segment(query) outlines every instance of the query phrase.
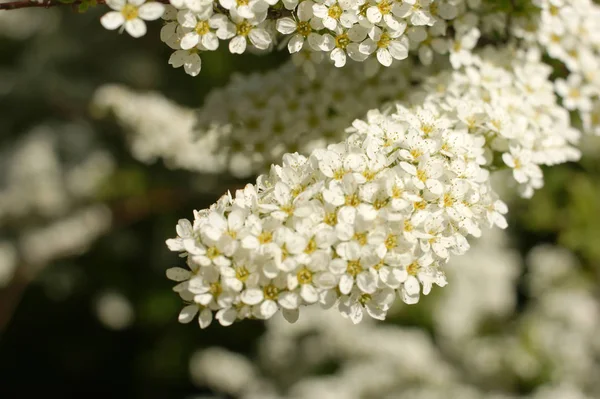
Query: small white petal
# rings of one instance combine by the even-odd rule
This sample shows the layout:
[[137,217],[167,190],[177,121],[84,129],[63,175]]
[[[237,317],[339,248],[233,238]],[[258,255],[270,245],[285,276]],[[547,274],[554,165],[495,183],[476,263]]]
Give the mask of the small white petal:
[[165,8],[163,4],[156,2],[144,3],[139,9],[138,12],[139,17],[143,19],[148,21],[152,21],[160,18],[165,12]]
[[178,321],[181,323],[187,323],[191,322],[198,312],[199,308],[198,309],[198,305],[188,305],[182,309],[178,317]]
[[167,278],[173,281],[179,282],[184,281],[190,278],[191,274],[192,273],[188,270],[182,268],[176,267],[172,267],[174,268],[167,269],[166,274]]
[[147,31],[146,25],[145,24],[141,19],[137,18],[132,20],[128,21],[125,22],[125,29],[132,37],[137,38],[138,38],[145,35]]
[[118,28],[125,23],[125,18],[120,12],[116,11],[111,11],[104,15],[101,19],[101,23],[104,28],[110,30],[114,30]]

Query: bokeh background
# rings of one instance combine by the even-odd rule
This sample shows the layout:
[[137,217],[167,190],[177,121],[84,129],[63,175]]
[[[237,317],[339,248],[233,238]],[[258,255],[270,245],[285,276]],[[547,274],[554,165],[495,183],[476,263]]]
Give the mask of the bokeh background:
[[276,318],[270,322],[248,321],[224,328],[216,324],[205,330],[176,322],[181,303],[165,276],[165,269],[182,264],[163,242],[174,235],[177,219],[192,217],[192,210],[207,207],[226,191],[242,187],[247,182],[228,175],[206,175],[171,169],[159,161],[148,164],[134,159],[129,151],[127,129],[90,105],[96,90],[106,83],[120,83],[140,93],[154,91],[184,107],[199,107],[211,89],[227,84],[232,73],[272,70],[284,62],[284,54],[231,56],[224,48],[203,57],[202,73],[194,79],[166,64],[171,51],[157,40],[160,24],[150,24],[148,35],[138,40],[104,30],[99,23],[100,8],[81,15],[67,7],[0,12],[0,398],[59,397],[115,398],[284,397],[311,398],[600,398],[600,150],[600,138],[585,138],[582,162],[545,169],[546,186],[528,201],[517,198],[510,187],[502,188],[509,203],[509,230],[490,232],[467,255],[453,260],[448,267],[450,286],[435,291],[415,306],[397,305],[385,323],[367,322],[354,327],[335,312],[306,311],[295,326]]

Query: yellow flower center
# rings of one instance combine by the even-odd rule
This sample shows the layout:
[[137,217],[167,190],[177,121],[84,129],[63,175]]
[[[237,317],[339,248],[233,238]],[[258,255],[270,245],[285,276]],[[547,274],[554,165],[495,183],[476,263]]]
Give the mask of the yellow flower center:
[[329,224],[327,225],[333,226],[337,224],[337,214],[334,212],[330,213],[327,213],[324,218],[324,223]]
[[426,208],[427,204],[427,202],[425,201],[421,201],[419,202],[415,202],[414,204],[414,208],[417,210],[424,210]]
[[412,276],[416,276],[420,267],[418,263],[417,262],[413,262],[406,269],[408,274]]
[[446,193],[445,195],[444,193],[443,203],[445,207],[450,207],[454,205],[455,201],[453,197],[448,193]]
[[209,291],[214,297],[218,297],[222,292],[223,290],[221,285],[219,282],[215,282],[215,283],[210,284],[210,288]]
[[259,235],[258,239],[261,244],[271,243],[273,237],[271,232],[263,232]]
[[371,300],[371,295],[365,293],[360,296],[359,300],[358,300],[361,305],[364,306]]
[[392,234],[389,234],[386,239],[385,241],[385,245],[388,250],[390,250],[396,247],[397,245],[397,236]]
[[253,28],[253,26],[247,21],[245,20],[236,26],[236,34],[240,36],[247,36]]
[[348,261],[347,266],[347,273],[354,277],[355,277],[360,273],[361,273],[363,269],[360,263],[360,261],[356,260],[354,261]]
[[341,180],[344,176],[346,173],[344,169],[339,169],[334,172],[333,177],[336,180]]
[[126,20],[129,21],[136,19],[138,16],[138,7],[135,6],[131,4],[127,4],[121,9],[121,13]]
[[342,8],[336,2],[336,4],[330,7],[328,11],[328,16],[336,20],[340,18],[343,12]]
[[353,194],[351,195],[347,195],[345,198],[345,205],[355,207],[359,205],[360,203],[360,201],[357,194]]
[[380,48],[387,48],[392,40],[392,39],[387,32],[383,32],[381,36],[377,43],[377,47]]
[[378,172],[374,171],[367,169],[362,174],[364,178],[368,181],[372,181],[375,177],[377,173]]
[[317,249],[317,245],[315,239],[313,238],[311,238],[308,243],[304,251],[307,254],[311,254]]
[[351,42],[347,34],[344,33],[339,35],[335,38],[336,47],[343,49],[345,49],[348,45]]
[[414,158],[416,159],[423,155],[423,152],[420,150],[415,148],[410,150],[410,155]]
[[391,12],[392,4],[390,1],[386,0],[383,0],[377,4],[379,5],[377,6],[382,15],[388,14]]
[[312,32],[312,29],[309,22],[304,21],[300,21],[297,25],[297,32],[303,36],[306,37]]
[[365,233],[355,233],[354,237],[353,238],[362,246],[366,245],[367,243],[367,234]]
[[279,292],[278,288],[271,284],[265,287],[264,287],[263,291],[265,299],[270,300],[276,300],[278,296]]
[[298,270],[297,276],[298,282],[301,284],[309,284],[312,282],[312,278],[313,274],[310,270],[305,267],[303,267],[299,272]]
[[210,32],[210,27],[207,21],[199,21],[194,29],[197,34],[202,36]]
[[245,282],[248,278],[250,274],[248,270],[245,266],[240,266],[235,269],[236,278],[240,281]]
[[214,247],[209,247],[207,250],[206,255],[209,259],[213,259],[220,255],[220,252],[216,247],[212,246]]

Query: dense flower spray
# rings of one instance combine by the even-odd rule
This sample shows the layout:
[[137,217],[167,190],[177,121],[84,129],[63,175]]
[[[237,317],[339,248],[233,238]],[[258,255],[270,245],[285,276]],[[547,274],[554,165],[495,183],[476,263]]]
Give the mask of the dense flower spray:
[[229,85],[210,94],[197,114],[185,113],[177,140],[159,148],[151,145],[159,131],[153,121],[140,126],[137,112],[118,105],[131,95],[114,88],[99,93],[97,104],[113,110],[134,131],[134,146],[186,169],[246,177],[269,171],[243,190],[226,194],[211,208],[195,212],[194,222],[180,220],[176,237],[166,244],[187,259],[187,267],[167,271],[186,305],[179,319],[187,323],[198,313],[201,327],[207,327],[215,317],[223,326],[245,318],[267,319],[280,310],[289,321],[295,321],[302,307],[315,304],[335,308],[356,323],[366,315],[382,320],[396,296],[411,305],[435,285],[446,285],[443,267],[451,256],[466,253],[470,236],[479,237],[484,227],[506,227],[507,206],[493,191],[489,177],[501,169],[525,199],[544,185],[543,167],[579,159],[576,147],[582,132],[600,132],[600,81],[597,77],[600,44],[597,24],[592,23],[600,11],[590,0],[567,2],[559,0],[511,1],[305,1],[262,4],[260,0],[208,6],[184,2],[167,6],[161,38],[176,50],[171,61],[193,75],[200,71],[200,52],[216,49],[220,40],[229,40],[230,52],[269,51],[278,41],[294,55],[289,63],[266,73],[235,77]]
[[[417,303],[421,294],[428,294],[433,285],[446,285],[443,266],[451,255],[462,255],[469,247],[467,236],[481,236],[483,227],[506,227],[506,205],[497,198],[489,183],[490,172],[504,164],[513,169],[513,175],[526,197],[543,183],[540,165],[576,160],[580,153],[570,144],[576,142],[579,134],[570,127],[568,115],[556,102],[548,77],[551,70],[540,62],[540,52],[516,51],[510,47],[501,51],[488,49],[472,57],[472,65],[425,80],[423,93],[415,94],[413,101],[380,111],[370,111],[365,120],[355,120],[345,141],[314,151],[307,157],[297,154],[285,154],[282,166],[273,166],[269,174],[259,177],[256,184],[223,197],[209,209],[195,212],[194,224],[182,219],[178,226],[178,237],[167,242],[171,250],[184,252],[189,269],[170,268],[168,277],[180,283],[174,288],[188,304],[182,311],[180,321],[190,321],[198,311],[201,327],[209,325],[214,315],[223,326],[244,318],[269,319],[280,309],[288,320],[295,321],[301,307],[317,303],[324,307],[335,307],[344,315],[359,323],[365,314],[382,320],[397,295],[408,304]],[[533,113],[548,117],[535,120]]]

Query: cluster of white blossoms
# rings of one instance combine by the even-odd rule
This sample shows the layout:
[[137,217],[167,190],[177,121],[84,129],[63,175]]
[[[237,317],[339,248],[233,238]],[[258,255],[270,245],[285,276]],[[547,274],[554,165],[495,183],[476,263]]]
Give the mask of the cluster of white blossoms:
[[202,70],[200,53],[217,50],[221,41],[228,41],[229,52],[242,55],[247,49],[259,52],[270,51],[277,45],[284,46],[300,60],[318,63],[327,58],[338,67],[344,66],[349,58],[361,62],[371,58],[385,67],[407,58],[412,51],[424,65],[431,65],[435,54],[452,54],[455,64],[466,60],[462,57],[473,48],[479,34],[476,28],[480,21],[480,0],[468,0],[281,0],[173,0],[148,2],[144,0],[107,0],[106,4],[114,10],[101,17],[104,28],[126,30],[131,36],[140,37],[146,33],[146,22],[162,17],[166,22],[161,31],[161,40],[175,50],[168,62],[176,68],[183,66],[186,73],[195,77]]
[[591,0],[534,0],[533,3],[541,9],[537,22],[530,30],[525,29],[515,32],[529,41],[539,43],[549,56],[561,62],[570,73],[567,78],[560,78],[555,81],[555,91],[562,99],[562,104],[567,110],[578,112],[583,123],[584,130],[595,135],[600,135],[600,26],[600,8]]
[[268,170],[271,164],[279,162],[283,154],[297,152],[308,155],[313,149],[344,140],[343,130],[355,119],[364,116],[367,111],[387,102],[402,98],[411,82],[422,80],[421,75],[428,70],[411,68],[415,64],[408,61],[383,70],[370,77],[364,74],[362,64],[352,63],[341,69],[327,63],[319,64],[315,70],[320,79],[309,80],[290,62],[272,71],[247,75],[234,75],[230,83],[209,93],[203,105],[197,112],[174,104],[157,93],[137,93],[120,86],[106,85],[97,90],[93,100],[94,112],[101,117],[109,110],[129,133],[131,151],[136,158],[144,162],[153,162],[159,156],[170,166],[211,174],[228,172],[239,178],[255,176]]
[[467,236],[479,237],[483,226],[506,228],[506,205],[496,197],[489,184],[489,170],[507,164],[526,195],[541,184],[542,174],[538,164],[555,164],[578,158],[579,154],[569,143],[579,137],[569,127],[568,116],[560,112],[548,78],[549,70],[540,63],[538,51],[516,51],[509,48],[504,50],[486,49],[481,56],[474,55],[472,65],[450,74],[446,73],[426,81],[424,93],[415,95],[416,106],[397,105],[394,111],[370,111],[365,121],[355,120],[344,142],[315,150],[307,157],[297,154],[284,154],[282,166],[273,166],[269,174],[258,177],[257,184],[224,196],[209,209],[195,212],[194,224],[182,219],[177,227],[178,237],[167,242],[171,250],[184,252],[189,269],[169,268],[168,277],[179,282],[175,289],[188,304],[179,316],[182,322],[190,321],[200,311],[200,325],[205,328],[215,316],[223,326],[245,318],[267,319],[280,310],[290,322],[297,318],[300,307],[317,303],[324,307],[336,306],[343,315],[358,323],[365,313],[382,320],[397,294],[408,304],[416,303],[421,293],[428,294],[434,284],[444,287],[446,280],[441,267],[452,254],[463,254],[469,247]]
[[111,223],[111,213],[107,206],[97,201],[96,194],[106,179],[114,170],[115,164],[111,155],[104,149],[98,146],[89,127],[81,124],[43,124],[34,128],[18,141],[4,147],[0,153],[0,286],[8,284],[15,272],[31,277],[54,260],[82,252],[93,242],[109,230]]
[[[595,285],[574,254],[563,248],[544,245],[530,250],[524,262],[517,249],[506,246],[510,239],[501,231],[488,231],[465,255],[451,259],[448,269],[452,283],[422,308],[419,320],[411,319],[405,307],[395,307],[390,313],[394,323],[375,323],[366,321],[350,329],[346,320],[317,308],[306,309],[298,322],[291,326],[278,316],[265,323],[266,330],[259,340],[257,354],[250,357],[218,347],[200,346],[189,362],[191,380],[198,388],[237,398],[356,399],[367,397],[410,399],[439,399],[450,398],[473,399],[590,399],[600,397],[600,386],[596,378],[600,373],[600,348],[597,331],[600,326],[600,303],[594,289]],[[517,307],[517,287],[527,293],[527,299]],[[528,268],[524,279],[519,278],[526,262]],[[329,366],[327,374],[318,372]]]

